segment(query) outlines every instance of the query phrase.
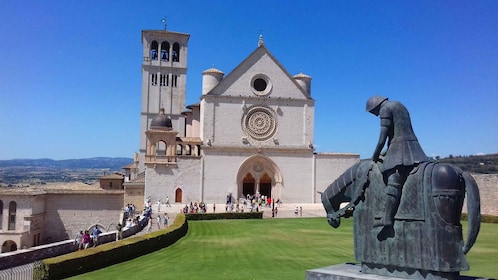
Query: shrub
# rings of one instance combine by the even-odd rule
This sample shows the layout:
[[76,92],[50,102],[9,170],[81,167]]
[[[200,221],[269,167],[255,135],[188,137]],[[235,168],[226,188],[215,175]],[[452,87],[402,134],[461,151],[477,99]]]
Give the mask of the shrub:
[[34,274],[40,275],[40,279],[61,279],[88,272],[129,260],[155,251],[169,246],[185,236],[188,230],[188,224],[184,215],[180,214],[176,216],[174,223],[170,227],[147,234],[132,237],[114,242],[104,244],[97,247],[83,250],[60,256],[43,260],[40,272]]

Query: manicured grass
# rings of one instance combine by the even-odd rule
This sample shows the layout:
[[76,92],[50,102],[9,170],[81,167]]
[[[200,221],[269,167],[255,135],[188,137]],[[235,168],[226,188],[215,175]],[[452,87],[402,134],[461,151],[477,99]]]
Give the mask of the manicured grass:
[[[72,279],[141,279],[147,278],[166,279],[305,279],[306,270],[348,262],[354,262],[352,219],[343,219],[339,229],[334,229],[329,226],[324,218],[303,218],[299,219],[228,220],[198,221],[189,221],[189,230],[188,235],[172,246],[133,260],[72,278]],[[498,278],[498,243],[496,239],[498,228],[498,224],[483,224],[476,244],[468,255],[471,270],[461,274],[493,278]]]

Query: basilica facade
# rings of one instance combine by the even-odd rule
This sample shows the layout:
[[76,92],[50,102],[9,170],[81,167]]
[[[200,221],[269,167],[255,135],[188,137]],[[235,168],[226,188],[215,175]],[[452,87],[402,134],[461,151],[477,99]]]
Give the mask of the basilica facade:
[[135,162],[126,167],[125,192],[125,203],[140,203],[147,197],[154,201],[167,200],[178,203],[200,202],[225,204],[227,196],[237,198],[257,194],[287,203],[319,203],[320,199],[318,192],[323,190],[348,168],[359,160],[359,154],[341,153],[316,153],[314,147],[314,110],[315,102],[311,94],[311,77],[302,73],[292,76],[270,52],[260,36],[255,49],[228,74],[212,67],[202,72],[202,89],[198,103],[185,105],[188,44],[190,35],[166,30],[143,30],[142,35],[143,52],[142,75],[142,102],[141,113],[140,150],[135,156]]

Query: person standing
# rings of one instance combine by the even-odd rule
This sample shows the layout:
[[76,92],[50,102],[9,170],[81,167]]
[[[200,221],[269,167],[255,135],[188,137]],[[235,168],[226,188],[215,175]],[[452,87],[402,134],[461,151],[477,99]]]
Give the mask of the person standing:
[[151,233],[152,231],[152,217],[151,215],[148,219],[147,232],[147,233]]
[[156,218],[156,223],[159,230],[161,227],[161,216],[158,214]]
[[90,235],[88,230],[84,230],[86,231],[84,232],[82,240],[83,240],[82,245],[83,243],[82,248],[84,249],[88,248],[90,241]]
[[164,213],[163,220],[163,224],[164,228],[167,228],[168,226],[169,218],[167,213]]
[[98,243],[99,237],[101,233],[100,228],[99,230],[98,225],[96,225],[92,233],[93,241],[93,247],[99,246],[98,245]]
[[74,243],[77,245],[78,250],[84,249],[83,248],[83,231],[79,231],[76,236],[75,239]]
[[[371,113],[380,118],[380,135],[374,152],[372,158],[373,162],[382,162],[380,170],[383,175],[383,179],[386,186],[385,191],[386,195],[385,210],[383,216],[378,219],[374,222],[374,227],[392,227],[394,222],[394,218],[399,202],[401,194],[401,190],[407,178],[410,171],[417,165],[422,162],[428,161],[427,157],[420,145],[412,127],[411,120],[409,113],[405,106],[397,101],[390,101],[388,98],[380,96],[373,96],[367,100],[366,111]],[[382,153],[384,147],[387,141],[387,150]]]

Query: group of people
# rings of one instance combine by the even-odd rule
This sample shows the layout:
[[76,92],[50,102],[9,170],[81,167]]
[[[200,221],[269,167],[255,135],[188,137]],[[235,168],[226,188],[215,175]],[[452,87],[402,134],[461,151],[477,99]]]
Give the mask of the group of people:
[[[198,203],[196,202],[190,202],[190,204],[186,204],[184,208],[182,208],[182,212],[183,214],[194,213],[207,213],[207,204],[206,204],[203,202]],[[216,207],[214,203],[213,208],[214,213]]]
[[77,245],[78,250],[81,250],[86,249],[91,246],[95,247],[100,244],[99,243],[99,239],[100,235],[102,232],[98,226],[97,224],[93,229],[91,235],[89,230],[85,230],[85,231],[81,230],[76,236],[75,241],[74,239],[74,244]]

